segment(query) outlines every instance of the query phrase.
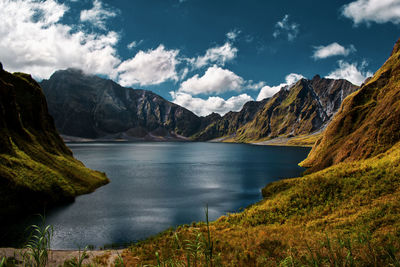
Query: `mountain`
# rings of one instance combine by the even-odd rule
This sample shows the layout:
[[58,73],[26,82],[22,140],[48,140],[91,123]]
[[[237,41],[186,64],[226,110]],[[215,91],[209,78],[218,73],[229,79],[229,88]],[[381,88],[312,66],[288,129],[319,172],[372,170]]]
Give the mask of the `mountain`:
[[312,80],[302,79],[290,87],[284,87],[270,99],[266,103],[258,112],[250,122],[238,129],[233,139],[235,142],[249,142],[260,141],[283,136],[289,137],[309,134],[321,129],[327,124],[338,109],[344,98],[353,92],[357,90],[356,86],[345,80],[324,79],[317,75]]
[[394,47],[390,57],[371,79],[361,86],[360,90],[346,98],[339,111],[324,133],[321,139],[316,143],[307,159],[301,163],[303,166],[308,167],[310,172],[322,169],[341,162],[354,161],[369,158],[375,156],[388,150],[400,140],[400,41],[398,41]]
[[74,69],[56,71],[48,80],[44,80],[40,83],[47,98],[50,113],[54,118],[56,126],[61,134],[89,138],[107,138],[114,139],[119,138],[131,140],[185,140],[205,126],[212,117],[200,118],[190,111],[166,100],[150,91],[125,88],[112,81],[92,75],[86,75],[82,71]]
[[[74,158],[71,151],[67,148],[56,130],[53,120],[48,111],[45,97],[38,83],[28,74],[18,73],[12,74],[4,70],[0,63],[0,204],[0,213],[5,221],[7,215],[24,215],[28,212],[37,210],[42,211],[45,206],[49,206],[59,202],[70,201],[77,195],[91,192],[100,186],[108,183],[107,177],[102,173],[88,169],[79,161]],[[20,213],[20,209],[25,211]]]
[[60,133],[67,136],[96,139],[153,140],[183,140],[206,141],[218,138],[231,139],[236,142],[250,142],[282,136],[294,136],[311,133],[323,128],[339,107],[343,99],[358,88],[349,82],[342,80],[323,79],[316,75],[312,80],[303,79],[290,88],[284,87],[275,95],[271,98],[260,101],[251,101],[245,104],[240,112],[229,112],[223,116],[214,113],[204,117],[199,117],[190,111],[167,100],[149,91],[122,87],[115,82],[92,75],[86,75],[82,71],[74,69],[56,71],[48,80],[44,80],[40,83],[47,98],[50,114],[54,117],[56,126]]
[[251,101],[247,102],[239,112],[229,112],[222,117],[214,115],[216,117],[205,127],[206,128],[192,136],[192,139],[196,141],[205,141],[210,140],[221,137],[228,136],[235,134],[238,129],[242,126],[251,121],[252,121],[257,112],[264,106],[268,99],[265,99],[261,101]]

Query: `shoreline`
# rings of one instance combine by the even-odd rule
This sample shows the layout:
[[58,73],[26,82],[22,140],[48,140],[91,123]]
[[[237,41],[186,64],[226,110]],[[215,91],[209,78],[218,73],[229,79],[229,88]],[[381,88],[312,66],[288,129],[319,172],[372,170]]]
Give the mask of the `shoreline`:
[[[85,264],[95,263],[100,262],[105,265],[102,266],[114,266],[115,261],[120,257],[125,249],[111,249],[109,250],[86,250],[86,252],[89,257],[82,262]],[[49,257],[48,266],[63,266],[64,262],[71,259],[80,257],[84,250],[49,250]],[[7,248],[0,248],[0,261],[3,256],[9,259],[14,258],[18,261],[22,261],[22,255],[20,255],[26,251],[26,249],[22,249],[6,247]]]
[[222,143],[241,144],[245,144],[263,146],[276,146],[299,147],[313,147],[314,144],[320,136],[322,132],[318,132],[307,135],[298,136],[290,137],[279,137],[267,140],[262,141],[246,142],[237,142],[231,141],[230,137],[224,137],[210,140],[206,141],[192,141],[188,139],[108,139],[106,138],[92,139],[76,137],[69,137],[61,136],[66,144],[91,143],[101,142],[108,143],[137,143],[156,142],[162,143],[175,142],[182,143],[180,142],[197,143]]

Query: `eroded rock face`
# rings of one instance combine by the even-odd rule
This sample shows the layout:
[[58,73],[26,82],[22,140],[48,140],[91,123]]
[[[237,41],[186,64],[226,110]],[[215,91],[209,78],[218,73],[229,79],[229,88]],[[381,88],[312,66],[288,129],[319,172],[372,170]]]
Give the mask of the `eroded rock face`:
[[356,90],[356,86],[345,80],[324,79],[317,75],[312,80],[302,79],[300,80],[290,88],[284,87],[270,99],[265,104],[254,117],[252,121],[240,128],[237,132],[235,139],[240,142],[246,142],[250,140],[257,140],[282,136],[293,136],[312,133],[324,127],[338,110],[344,98]]
[[327,128],[322,138],[315,145],[306,160],[302,164],[306,167],[310,167],[309,172],[319,170],[340,162],[358,160],[371,157],[386,151],[400,140],[400,55],[400,39],[396,44],[390,57],[380,69],[376,72],[372,78],[367,80],[357,92],[345,99],[339,111],[335,116]]
[[173,138],[188,137],[199,131],[204,124],[203,119],[197,116],[189,110],[172,103],[149,91],[125,88],[112,81],[91,75],[85,75],[81,70],[68,69],[55,72],[49,79],[41,82],[44,91],[49,104],[49,110],[55,120],[57,128],[62,134],[90,138],[114,137],[135,138],[150,138],[154,136],[169,137]]

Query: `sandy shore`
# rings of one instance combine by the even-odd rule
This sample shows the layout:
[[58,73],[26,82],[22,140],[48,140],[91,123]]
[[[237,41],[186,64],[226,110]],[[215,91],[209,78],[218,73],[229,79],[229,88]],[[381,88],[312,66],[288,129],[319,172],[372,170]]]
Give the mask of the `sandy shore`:
[[[87,264],[91,263],[98,266],[114,266],[115,262],[122,253],[123,249],[119,250],[95,250],[87,251],[88,258],[83,263]],[[64,262],[71,259],[80,257],[78,255],[82,255],[82,251],[68,250],[51,250],[49,256],[49,262],[47,266],[53,267],[63,266]],[[0,248],[0,258],[5,256],[9,259],[14,258],[18,261],[22,261],[22,254],[26,251],[22,249],[8,248]]]

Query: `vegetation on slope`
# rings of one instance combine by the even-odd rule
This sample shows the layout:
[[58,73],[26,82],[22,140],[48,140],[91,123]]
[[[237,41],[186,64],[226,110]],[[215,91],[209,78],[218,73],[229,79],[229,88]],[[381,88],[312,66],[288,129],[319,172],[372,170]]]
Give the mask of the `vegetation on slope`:
[[400,140],[400,50],[398,41],[390,57],[371,79],[364,84],[358,91],[346,98],[340,110],[329,125],[324,133],[323,137],[317,142],[306,160],[302,162],[302,165],[311,169],[308,171],[316,171],[340,162],[364,159],[386,151]]
[[30,212],[38,209],[43,211],[43,207],[59,202],[70,201],[77,195],[87,193],[108,182],[107,177],[102,173],[88,169],[79,161],[73,158],[72,152],[66,147],[56,130],[52,119],[48,113],[46,101],[40,86],[28,74],[18,73],[11,74],[0,68],[0,204],[0,214],[4,215],[2,222],[12,216],[23,216]]
[[311,80],[302,79],[290,88],[284,87],[270,99],[258,113],[252,121],[241,127],[233,138],[234,141],[247,143],[251,142],[262,141],[278,137],[289,137],[301,135],[308,135],[321,129],[332,117],[338,109],[344,97],[355,91],[358,88],[346,80],[337,80],[321,78],[317,75]]
[[[251,101],[247,102],[239,112],[229,112],[222,117],[216,118],[212,121],[202,130],[193,135],[190,139],[197,141],[205,141],[228,136],[234,135],[239,128],[252,120],[259,110],[264,106],[268,99],[265,99],[261,101]],[[213,116],[212,114],[208,116]]]

